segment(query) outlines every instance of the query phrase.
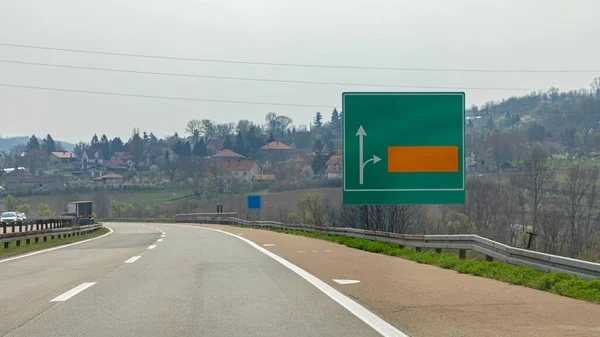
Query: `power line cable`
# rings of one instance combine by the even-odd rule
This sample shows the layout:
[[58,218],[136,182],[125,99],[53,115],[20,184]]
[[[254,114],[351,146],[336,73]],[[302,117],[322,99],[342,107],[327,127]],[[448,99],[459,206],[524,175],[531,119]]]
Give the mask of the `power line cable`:
[[283,106],[298,107],[303,107],[322,108],[326,107],[331,108],[336,107],[331,105],[307,104],[286,103],[272,102],[244,101],[236,100],[223,100],[187,97],[165,96],[149,95],[135,94],[116,92],[108,92],[81,90],[33,86],[0,83],[0,87],[18,88],[25,89],[41,90],[59,92],[79,93],[99,95],[119,96],[158,99],[170,100],[191,101],[225,103],[259,105]]
[[165,56],[144,54],[123,53],[89,50],[49,47],[7,43],[0,43],[1,46],[20,48],[57,51],[77,53],[118,56],[135,57],[142,58],[202,62],[254,65],[291,67],[316,68],[347,69],[366,70],[405,71],[438,72],[463,72],[486,73],[595,73],[600,72],[600,69],[470,69],[448,68],[419,68],[397,67],[352,66],[315,64],[290,63],[262,62],[233,60],[211,59],[184,57]]
[[344,86],[379,87],[398,88],[421,89],[442,89],[465,90],[509,91],[532,91],[545,90],[538,88],[506,88],[484,87],[439,86],[428,86],[384,84],[364,83],[332,82],[313,81],[291,80],[260,78],[234,77],[175,73],[133,70],[127,69],[104,68],[57,64],[50,64],[46,63],[6,60],[0,59],[0,63],[6,63],[28,65],[62,68],[86,70],[111,72],[166,76],[228,80],[267,82],[299,84],[329,85]]

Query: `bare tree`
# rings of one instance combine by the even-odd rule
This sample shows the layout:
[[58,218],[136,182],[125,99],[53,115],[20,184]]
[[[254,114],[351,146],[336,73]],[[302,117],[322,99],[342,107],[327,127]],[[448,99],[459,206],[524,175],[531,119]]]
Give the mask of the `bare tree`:
[[323,199],[320,193],[306,193],[303,197],[298,200],[298,207],[301,211],[305,221],[307,220],[312,224],[316,226],[323,226],[326,220],[327,210]]
[[539,210],[546,193],[550,188],[553,182],[554,172],[548,161],[548,152],[541,145],[534,145],[530,151],[526,167],[527,187],[530,195],[531,207],[532,228],[534,232],[537,231],[539,220]]
[[592,250],[594,244],[600,230],[600,209],[599,194],[600,190],[599,181],[599,171],[596,170],[592,171],[588,171],[587,176],[589,184],[589,188],[586,200],[584,215],[582,220],[580,232],[583,250]]
[[515,173],[510,176],[508,186],[509,189],[508,198],[509,196],[508,207],[504,209],[507,215],[509,229],[511,234],[510,244],[516,245],[519,232],[515,222],[520,222],[520,232],[525,233],[527,226],[527,206],[528,202],[526,194],[526,178],[525,174],[519,173]]
[[512,139],[513,153],[513,157],[516,162],[516,166],[520,169],[522,165],[522,161],[527,153],[528,147],[528,142],[526,134],[520,130],[515,130],[508,135]]
[[98,217],[103,218],[108,216],[108,214],[110,207],[110,203],[104,192],[100,191],[99,191],[95,193],[94,198],[94,212]]
[[600,97],[600,77],[595,77],[590,84],[591,94],[596,97]]
[[544,252],[552,254],[558,254],[561,252],[565,242],[565,228],[562,222],[564,215],[559,209],[549,207],[540,211],[540,233],[542,244],[542,248]]
[[475,177],[467,181],[466,192],[467,190],[466,202],[463,207],[463,213],[467,215],[475,224],[478,234],[489,237],[494,232],[493,229],[497,226],[496,221],[501,211],[501,206],[506,204],[507,194],[501,185],[491,179],[482,177]]
[[569,254],[574,257],[577,256],[582,245],[581,240],[580,226],[585,215],[587,203],[586,197],[593,181],[588,178],[588,174],[577,164],[569,169],[563,192],[563,201],[559,204],[563,205],[564,210],[569,226]]
[[201,158],[192,158],[187,161],[184,167],[184,171],[187,182],[193,193],[194,197],[199,198],[203,196],[204,188],[204,178],[206,177],[207,169],[207,165],[206,161]]
[[339,218],[336,224],[341,226],[366,228],[371,230],[395,232],[396,233],[407,233],[414,227],[418,205],[369,205],[367,206],[342,206],[339,213]]
[[193,140],[193,144],[197,144],[196,143],[199,139],[201,135],[202,126],[202,122],[199,120],[193,119],[195,120],[191,120],[187,123],[185,131],[191,136]]
[[165,151],[165,160],[161,162],[161,169],[162,169],[166,172],[169,179],[171,183],[174,183],[180,165],[179,164],[178,157],[176,154],[172,153],[172,155],[169,151]]

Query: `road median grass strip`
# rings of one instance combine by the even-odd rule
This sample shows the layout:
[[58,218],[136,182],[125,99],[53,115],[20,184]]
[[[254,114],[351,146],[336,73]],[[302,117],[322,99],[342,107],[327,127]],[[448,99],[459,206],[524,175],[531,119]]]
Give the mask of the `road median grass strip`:
[[23,239],[20,246],[16,246],[16,242],[10,242],[8,248],[0,247],[0,259],[6,258],[36,251],[72,243],[92,238],[108,233],[109,229],[105,227],[100,227],[98,230],[77,236],[73,236],[59,239],[49,239],[45,242],[40,239],[40,241],[36,243],[32,241],[29,245],[25,244]]
[[[445,253],[439,254],[432,251],[417,252],[409,248],[399,248],[396,244],[374,241],[365,239],[326,234],[315,232],[310,232],[272,228],[261,228],[281,233],[297,235],[334,242],[351,248],[398,257],[424,264],[433,265],[446,269],[450,269],[462,273],[502,281],[510,284],[523,286],[553,293],[572,298],[584,300],[595,303],[600,304],[600,278],[595,280],[583,280],[567,273],[547,273],[523,266],[517,266],[495,261],[491,262],[470,258],[462,260],[454,253]],[[250,226],[239,226],[249,228],[258,228]]]

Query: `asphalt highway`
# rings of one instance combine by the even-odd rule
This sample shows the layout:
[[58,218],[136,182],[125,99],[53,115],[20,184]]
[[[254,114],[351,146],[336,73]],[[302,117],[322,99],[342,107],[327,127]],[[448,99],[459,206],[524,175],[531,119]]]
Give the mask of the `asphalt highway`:
[[[15,260],[0,262],[0,336],[292,336],[403,336],[399,331],[394,332],[367,314],[361,315],[364,309],[353,302],[344,306],[334,299],[329,291],[310,282],[310,276],[302,276],[266,253],[239,238],[212,230],[185,226],[154,224],[108,224],[115,232],[103,238]],[[393,333],[379,333],[387,329]],[[374,329],[379,325],[379,332]]]

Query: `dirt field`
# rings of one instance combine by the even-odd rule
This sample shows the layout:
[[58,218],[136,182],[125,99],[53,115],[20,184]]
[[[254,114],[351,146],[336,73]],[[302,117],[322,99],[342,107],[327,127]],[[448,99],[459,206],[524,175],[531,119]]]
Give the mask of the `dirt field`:
[[[246,208],[246,196],[240,196],[227,199],[220,203],[223,207],[223,212],[237,212],[240,217],[246,218],[247,216],[254,220],[258,218],[262,220],[286,221],[288,213],[298,212],[297,203],[300,198],[307,193],[312,193],[319,192],[333,207],[339,207],[342,202],[342,193],[341,188],[320,188],[318,189],[308,189],[271,193],[262,195],[262,210],[259,212],[254,212],[250,213]],[[198,212],[216,212],[216,207],[217,203],[197,209]]]

